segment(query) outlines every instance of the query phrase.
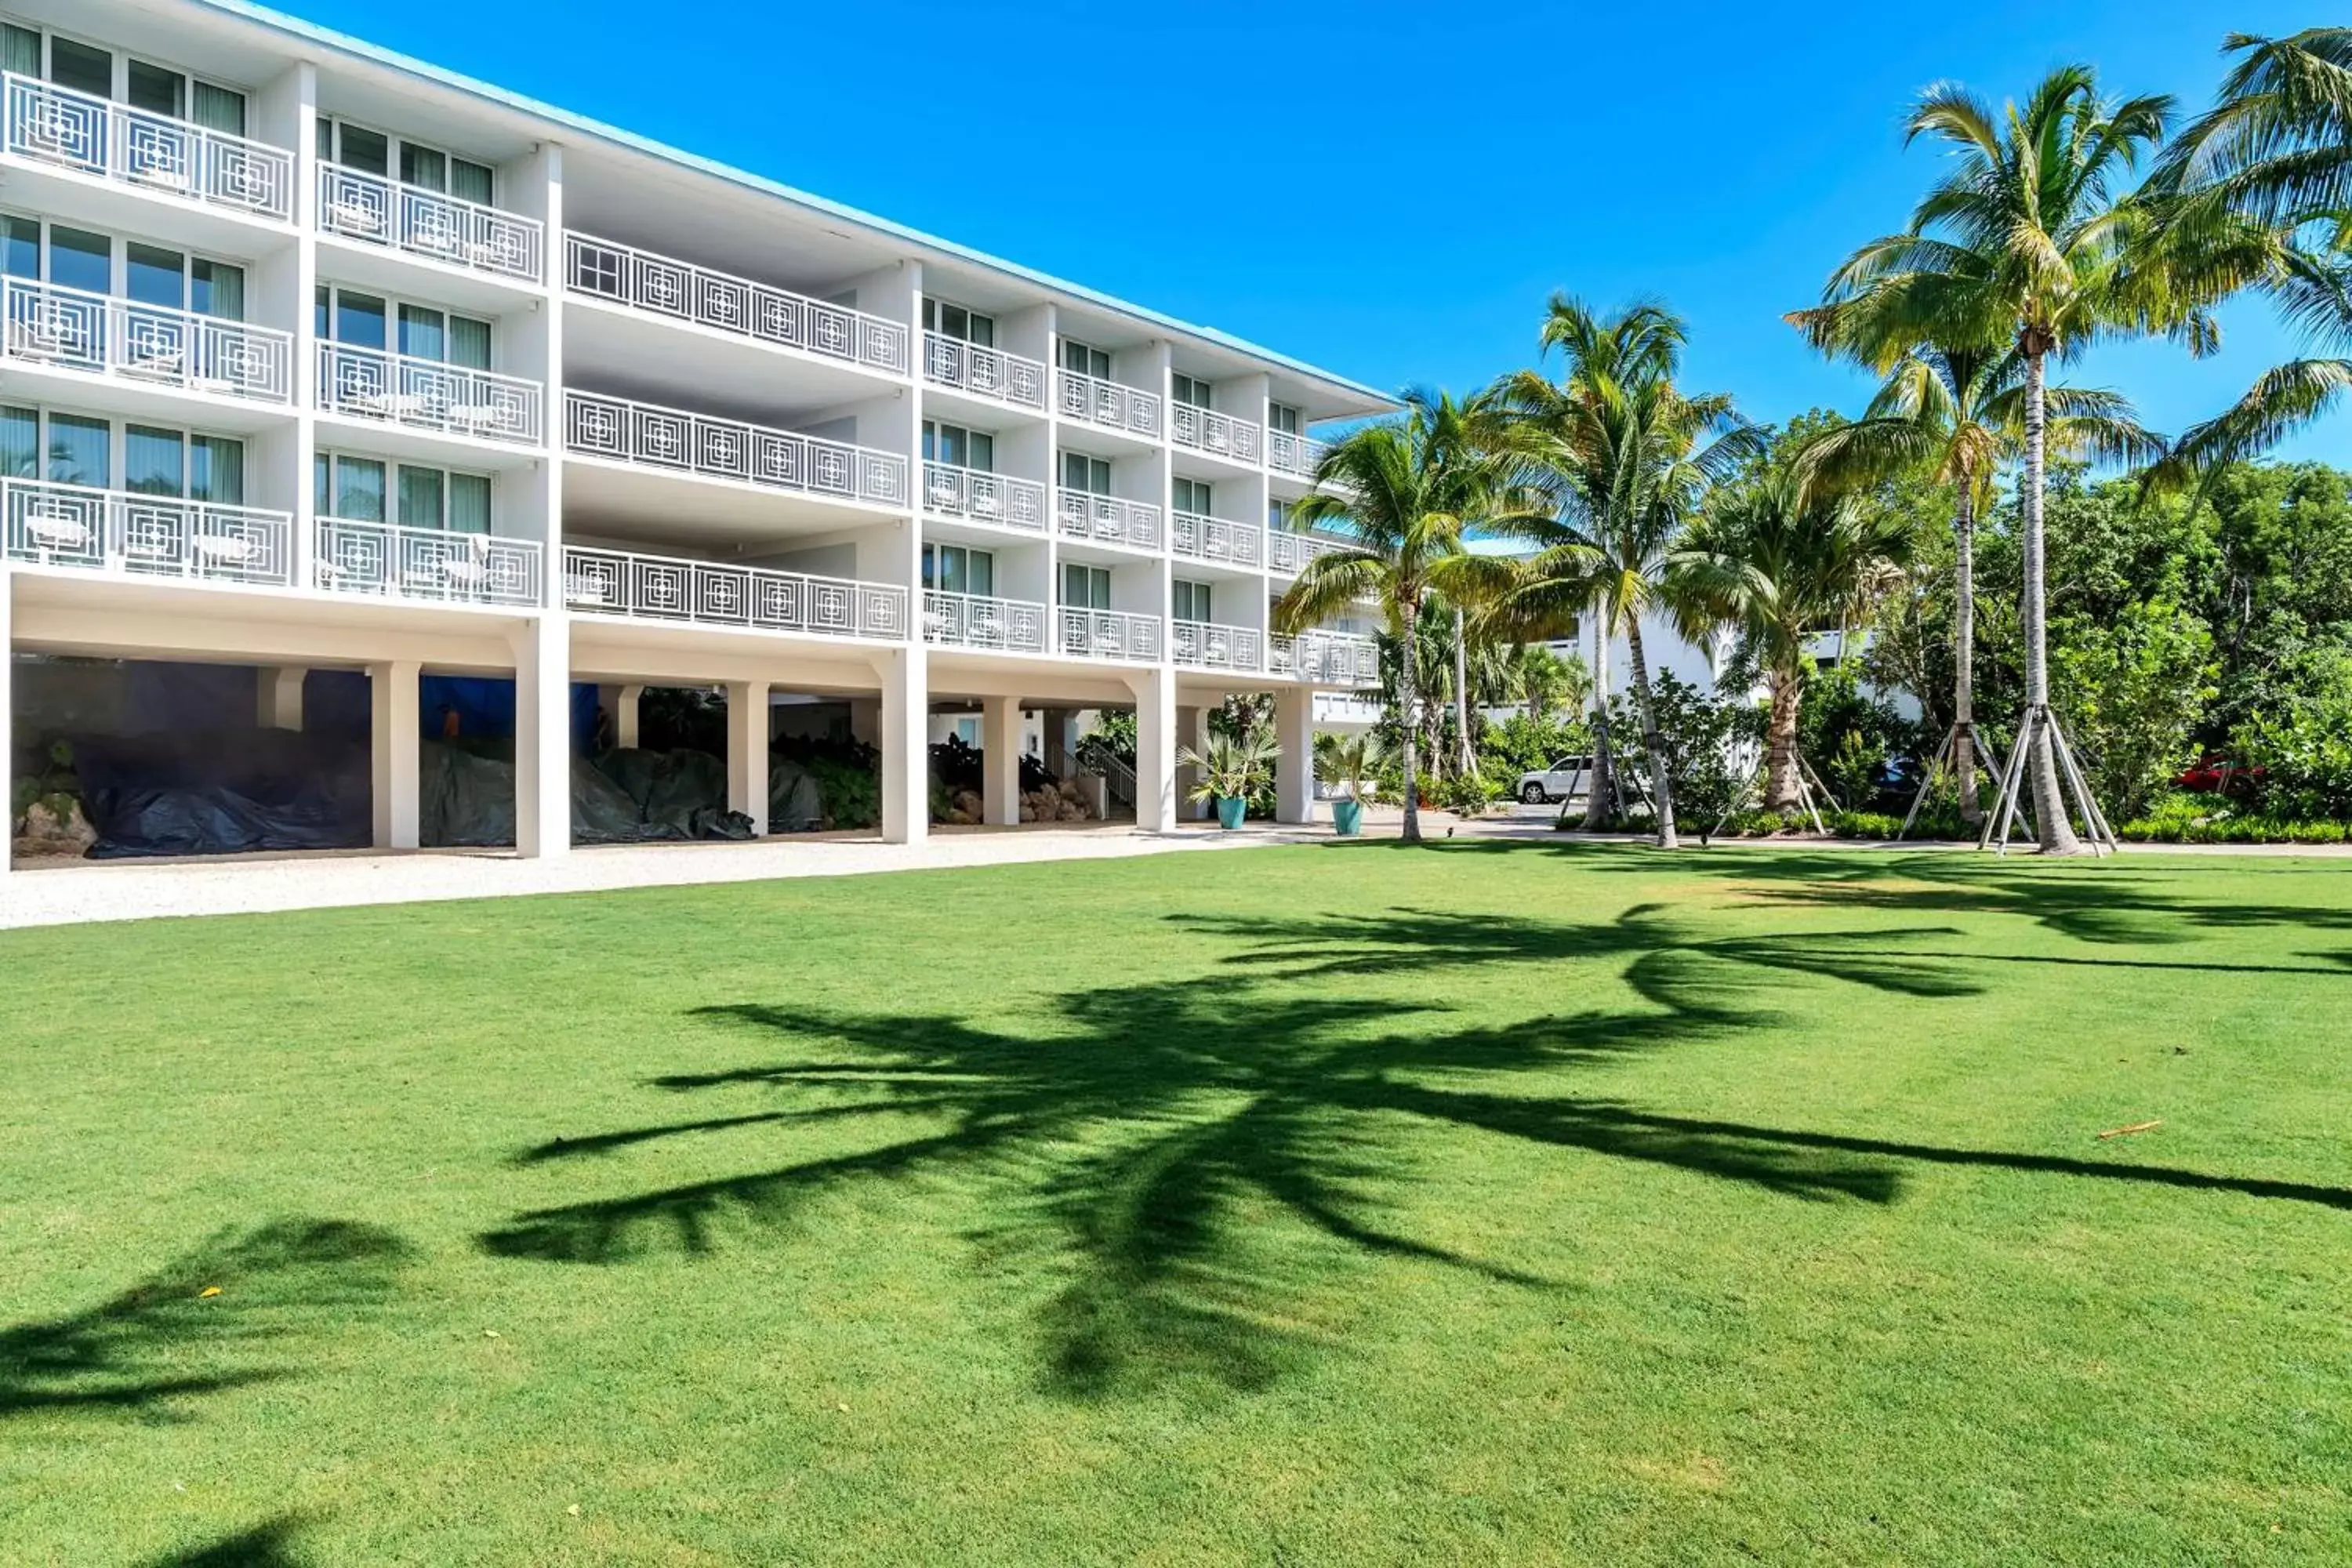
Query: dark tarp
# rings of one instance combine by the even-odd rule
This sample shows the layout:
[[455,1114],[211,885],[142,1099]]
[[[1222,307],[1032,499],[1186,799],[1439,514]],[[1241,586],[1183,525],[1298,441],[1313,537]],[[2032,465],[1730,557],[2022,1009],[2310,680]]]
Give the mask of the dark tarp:
[[367,751],[341,741],[275,729],[209,733],[76,737],[70,742],[85,812],[99,837],[89,854],[104,858],[364,847],[373,841]]
[[640,817],[650,826],[672,830],[665,836],[676,837],[747,839],[752,837],[751,818],[728,809],[725,763],[705,752],[682,749],[660,752],[639,749],[614,749],[599,756],[595,765],[635,802]]
[[772,759],[768,826],[771,833],[793,833],[817,830],[822,825],[825,809],[816,777],[799,763],[788,759],[775,758]]

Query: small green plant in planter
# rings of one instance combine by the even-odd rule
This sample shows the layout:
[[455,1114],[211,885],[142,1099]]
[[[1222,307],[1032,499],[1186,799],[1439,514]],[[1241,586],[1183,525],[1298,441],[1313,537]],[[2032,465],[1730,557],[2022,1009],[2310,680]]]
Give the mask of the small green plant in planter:
[[1347,795],[1331,802],[1335,831],[1341,837],[1355,837],[1360,833],[1362,803],[1367,792],[1367,779],[1376,775],[1385,759],[1384,751],[1376,736],[1368,731],[1347,735],[1325,731],[1316,736],[1314,763],[1318,781],[1346,789]]
[[1273,762],[1279,756],[1279,747],[1261,731],[1255,731],[1237,740],[1229,736],[1212,739],[1204,753],[1180,748],[1177,763],[1201,771],[1201,780],[1189,794],[1192,801],[1214,801],[1221,827],[1229,831],[1240,828],[1251,795],[1271,784]]

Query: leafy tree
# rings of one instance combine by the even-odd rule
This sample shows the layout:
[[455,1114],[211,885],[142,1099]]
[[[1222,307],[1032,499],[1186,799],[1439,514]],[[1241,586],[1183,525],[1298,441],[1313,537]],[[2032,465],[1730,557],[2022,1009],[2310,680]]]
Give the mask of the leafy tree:
[[2195,616],[2168,596],[2136,602],[2116,614],[2053,620],[2053,658],[2064,679],[2066,721],[2095,793],[2120,820],[2141,816],[2162,786],[2192,759],[2189,735],[2200,711],[2214,694],[2211,633]]

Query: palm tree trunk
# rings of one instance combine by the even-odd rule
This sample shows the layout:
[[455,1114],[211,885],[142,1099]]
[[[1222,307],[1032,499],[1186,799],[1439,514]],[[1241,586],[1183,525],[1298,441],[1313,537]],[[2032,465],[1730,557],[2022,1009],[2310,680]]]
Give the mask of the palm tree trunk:
[[1397,690],[1401,719],[1403,796],[1402,841],[1418,843],[1422,838],[1418,805],[1418,780],[1419,771],[1416,661],[1416,640],[1419,606],[1417,601],[1409,601],[1401,605],[1403,632],[1397,670]]
[[1962,472],[1955,520],[1955,649],[1954,710],[1956,732],[1952,763],[1958,774],[1960,816],[1966,823],[1978,823],[1983,813],[1976,776],[1973,735],[1973,562],[1974,505],[1973,475]]
[[1799,784],[1798,731],[1802,686],[1801,669],[1774,671],[1770,676],[1770,703],[1768,722],[1767,768],[1764,809],[1768,812],[1795,814],[1802,801]]
[[[2046,595],[2043,519],[2044,425],[2044,349],[2037,342],[2027,345],[2026,434],[2022,501],[2024,517],[2022,620],[2026,644],[2026,694],[2029,713],[2047,713],[2049,701],[2046,633]],[[2043,855],[2082,854],[2084,847],[2074,831],[2060,790],[2047,727],[2034,729],[2034,742],[2029,759],[2034,816]]]
[[1477,771],[1471,740],[1467,676],[1465,616],[1458,605],[1454,614],[1454,679],[1457,731],[1457,776],[1469,777]]
[[1637,614],[1628,616],[1627,630],[1632,673],[1643,731],[1643,740],[1648,757],[1655,812],[1658,847],[1670,851],[1678,847],[1669,776],[1663,738],[1658,729]]
[[1596,616],[1593,741],[1592,770],[1588,790],[1588,808],[1583,827],[1588,831],[1604,830],[1616,816],[1615,795],[1608,706],[1609,686],[1608,666],[1609,633]]

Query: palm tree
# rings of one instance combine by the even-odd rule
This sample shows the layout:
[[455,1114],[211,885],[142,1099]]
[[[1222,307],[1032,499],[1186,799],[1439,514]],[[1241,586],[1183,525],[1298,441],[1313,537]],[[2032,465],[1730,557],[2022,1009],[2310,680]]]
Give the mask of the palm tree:
[[1403,839],[1419,841],[1419,649],[1424,606],[1433,593],[1460,603],[1480,602],[1509,578],[1509,563],[1465,552],[1464,532],[1498,510],[1504,493],[1504,464],[1473,439],[1471,416],[1450,395],[1413,392],[1402,416],[1362,426],[1328,447],[1317,468],[1314,491],[1291,509],[1298,527],[1339,521],[1351,537],[1350,546],[1313,557],[1275,606],[1276,630],[1296,635],[1367,598],[1379,604],[1396,649],[1396,696],[1403,726],[1400,754],[1404,784]]
[[1721,489],[1687,542],[1689,558],[1680,567],[1682,593],[1701,596],[1739,636],[1732,668],[1759,671],[1769,689],[1765,810],[1793,813],[1801,803],[1797,740],[1800,709],[1813,636],[1832,620],[1847,625],[1867,618],[1879,598],[1899,582],[1913,552],[1909,519],[1870,505],[1856,491],[1834,489],[1793,461]]
[[1665,751],[1658,728],[1643,643],[1643,620],[1663,615],[1695,640],[1713,630],[1707,604],[1680,587],[1687,530],[1709,491],[1762,449],[1762,432],[1739,418],[1727,395],[1686,395],[1675,384],[1687,335],[1684,321],[1662,306],[1646,302],[1605,318],[1565,295],[1554,297],[1539,341],[1562,354],[1564,374],[1557,384],[1530,369],[1498,383],[1482,408],[1482,436],[1512,461],[1514,480],[1542,496],[1547,512],[1507,518],[1500,526],[1537,545],[1508,600],[1521,615],[1557,618],[1594,611],[1601,637],[1624,636],[1649,766],[1659,847],[1677,847]]
[[[1974,718],[1974,540],[1977,519],[1990,510],[2000,465],[2021,455],[2025,423],[2023,359],[2011,343],[1965,342],[1970,325],[1963,319],[1937,330],[1925,342],[1906,338],[1918,325],[1902,319],[1901,304],[1882,313],[1876,295],[1867,292],[1844,305],[1792,312],[1789,318],[1815,345],[1883,373],[1885,380],[1861,420],[1823,431],[1809,443],[1798,461],[1829,485],[1853,488],[1922,470],[1954,492],[1955,596],[1952,766],[1958,781],[1961,816],[1970,823],[1979,819]],[[2163,442],[2137,424],[2128,400],[2102,390],[2045,386],[2045,444],[2062,455],[2115,461],[2148,460],[2163,454]]]
[[2022,360],[2023,411],[2021,499],[2027,722],[2035,820],[2044,853],[2080,852],[2059,788],[2050,731],[2043,538],[2048,360],[2071,357],[2102,337],[2167,331],[2202,353],[2219,343],[2210,308],[2231,291],[2273,268],[2276,247],[2250,226],[2212,220],[2168,226],[2125,182],[2165,136],[2171,100],[2160,95],[2106,100],[2090,68],[2066,65],[2048,74],[2026,100],[2000,111],[1956,85],[1930,89],[1909,115],[1906,141],[1926,137],[1947,145],[1952,165],[1918,203],[1907,231],[1865,244],[1832,274],[1822,301],[1832,308],[1873,296],[1877,332],[1912,342],[1986,345],[2006,339]]
[[1523,705],[1528,716],[1538,722],[1545,720],[1555,704],[1580,705],[1589,690],[1589,681],[1580,660],[1563,660],[1548,646],[1538,641],[1519,644],[1509,655],[1506,667],[1507,685],[1512,700]]
[[[2198,225],[2218,209],[2273,229],[2282,239],[2276,272],[2261,281],[2294,327],[2316,348],[2352,348],[2352,252],[2342,219],[2352,211],[2352,27],[2313,27],[2282,38],[2232,33],[2223,50],[2241,57],[2225,79],[2213,109],[2193,122],[2168,147],[2149,187],[2169,204],[2174,221]],[[2329,412],[2352,387],[2352,358],[2309,356],[2267,371],[2229,410],[2182,433],[2167,467],[2168,475],[2211,474],[2230,463],[2254,457]]]

